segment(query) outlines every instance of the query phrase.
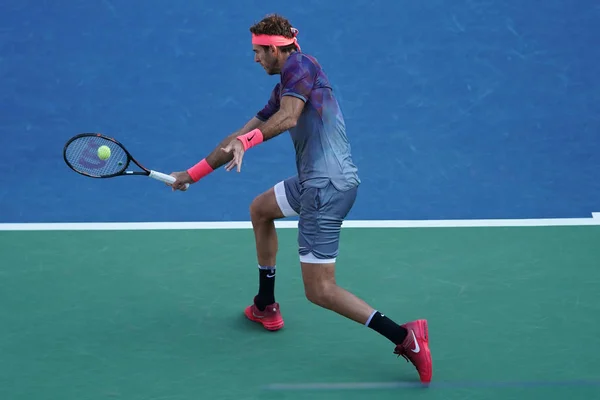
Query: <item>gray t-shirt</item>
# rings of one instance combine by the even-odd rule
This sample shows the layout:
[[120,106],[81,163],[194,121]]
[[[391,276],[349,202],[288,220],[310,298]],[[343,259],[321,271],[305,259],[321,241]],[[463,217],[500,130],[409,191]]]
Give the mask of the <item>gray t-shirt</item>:
[[360,185],[360,180],[357,173],[357,167],[353,164],[350,145],[346,133],[344,118],[326,75],[315,58],[300,52],[294,52],[287,59],[281,73],[281,82],[276,85],[267,104],[256,116],[260,121],[266,121],[279,110],[281,96],[293,96],[305,101],[305,106],[296,126],[289,130],[295,148],[297,169],[300,184],[305,187],[324,187],[330,182],[341,192]]

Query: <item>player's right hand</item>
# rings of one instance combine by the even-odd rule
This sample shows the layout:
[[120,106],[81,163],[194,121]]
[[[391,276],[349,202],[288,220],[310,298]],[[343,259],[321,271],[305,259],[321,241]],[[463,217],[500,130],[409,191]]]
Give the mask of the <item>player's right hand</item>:
[[186,184],[190,184],[194,183],[187,171],[181,171],[179,172],[172,172],[170,175],[177,179],[176,180],[176,181],[171,184],[167,184],[167,185],[172,187],[174,191],[178,190],[182,191],[186,191],[188,189],[187,188]]
[[225,168],[228,172],[237,167],[237,173],[241,172],[242,159],[243,159],[245,151],[242,143],[238,138],[233,138],[226,147],[221,149],[225,152],[232,154],[232,159],[229,163]]

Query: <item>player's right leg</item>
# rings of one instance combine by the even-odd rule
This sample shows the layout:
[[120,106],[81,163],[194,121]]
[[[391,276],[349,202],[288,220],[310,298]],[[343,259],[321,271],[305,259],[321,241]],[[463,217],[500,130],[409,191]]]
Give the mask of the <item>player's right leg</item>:
[[298,215],[299,209],[299,187],[297,177],[292,177],[277,184],[254,199],[250,207],[250,213],[255,239],[259,272],[259,290],[252,304],[245,309],[245,316],[253,321],[261,323],[266,329],[274,331],[282,328],[284,324],[279,308],[279,304],[275,301],[274,290],[275,283],[276,257],[278,249],[278,240],[274,221],[281,218]]
[[299,253],[306,296],[311,302],[370,328],[388,339],[395,344],[394,352],[412,362],[418,372],[422,383],[430,383],[432,374],[432,367],[427,324],[427,320],[419,320],[399,325],[391,319],[373,308],[363,300],[337,284],[335,274],[342,223],[353,206],[357,192],[356,188],[346,191],[338,191],[332,184],[323,188],[306,188],[302,191],[298,233]]

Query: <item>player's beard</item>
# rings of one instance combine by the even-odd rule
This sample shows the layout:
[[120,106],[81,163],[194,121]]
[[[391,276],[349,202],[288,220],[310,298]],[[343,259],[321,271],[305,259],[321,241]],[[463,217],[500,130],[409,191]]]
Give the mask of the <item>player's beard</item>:
[[265,69],[268,75],[274,75],[279,73],[280,72],[277,67],[278,61],[276,57],[269,57],[269,59],[264,61],[266,61]]

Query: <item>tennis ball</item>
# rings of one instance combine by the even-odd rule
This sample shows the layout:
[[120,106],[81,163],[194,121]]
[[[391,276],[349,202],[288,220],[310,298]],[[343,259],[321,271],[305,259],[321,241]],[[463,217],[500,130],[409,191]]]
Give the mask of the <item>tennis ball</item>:
[[98,157],[102,160],[106,160],[110,157],[111,153],[109,146],[103,145],[99,147],[97,151]]

